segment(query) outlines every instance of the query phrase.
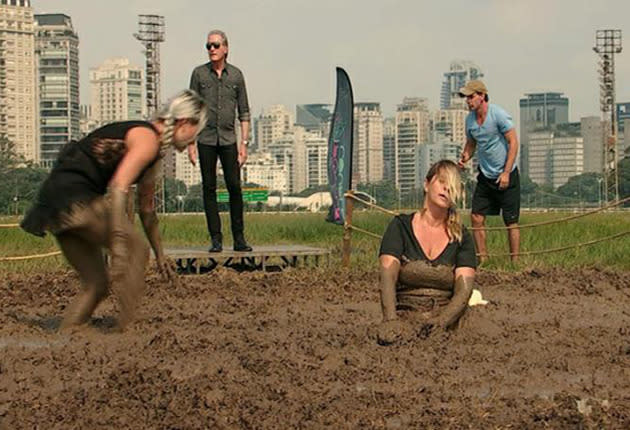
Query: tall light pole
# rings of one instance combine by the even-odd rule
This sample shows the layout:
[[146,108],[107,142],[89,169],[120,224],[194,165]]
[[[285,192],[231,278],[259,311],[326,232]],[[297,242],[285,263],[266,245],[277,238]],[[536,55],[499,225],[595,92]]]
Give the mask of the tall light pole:
[[[159,109],[161,104],[161,77],[160,44],[165,41],[165,21],[163,16],[157,15],[139,15],[139,31],[133,35],[144,47],[144,53],[146,60],[146,99],[147,117],[152,118]],[[156,211],[164,213],[166,209],[165,194],[165,168],[169,169],[174,160],[174,156],[171,149],[167,153],[165,158],[161,165],[161,180],[157,182],[155,195],[156,207]]]
[[603,140],[603,168],[604,190],[604,199],[607,204],[609,194],[614,196],[615,201],[619,201],[619,193],[617,139],[617,117],[615,99],[615,54],[622,52],[621,30],[614,29],[596,30],[596,45],[593,49],[599,56],[600,106],[604,125]]

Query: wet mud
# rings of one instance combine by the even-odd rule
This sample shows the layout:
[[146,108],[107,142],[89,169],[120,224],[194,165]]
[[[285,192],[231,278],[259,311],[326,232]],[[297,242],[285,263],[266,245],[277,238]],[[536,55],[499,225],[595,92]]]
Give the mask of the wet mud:
[[225,268],[205,275],[181,277],[181,287],[175,290],[152,273],[136,319],[121,334],[116,327],[117,303],[111,296],[101,305],[87,326],[59,333],[60,316],[79,290],[78,278],[71,273],[24,276],[4,275],[0,285],[0,429],[135,428],[167,429],[412,428],[630,428],[630,273],[592,269],[562,270],[531,270],[516,274],[481,272],[476,284],[490,304],[469,309],[457,331],[433,332],[427,336],[410,336],[395,345],[381,346],[376,342],[375,329],[380,320],[376,271],[291,270],[283,273],[237,273]]

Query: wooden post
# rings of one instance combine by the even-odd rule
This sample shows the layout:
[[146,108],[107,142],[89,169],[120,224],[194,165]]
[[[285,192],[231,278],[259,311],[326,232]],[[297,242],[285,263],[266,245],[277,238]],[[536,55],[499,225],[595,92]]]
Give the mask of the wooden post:
[[[346,207],[346,211],[344,228],[343,243],[343,256],[342,261],[343,267],[348,268],[350,265],[351,243],[351,231],[352,217],[354,201],[351,197],[345,195]],[[351,194],[353,193],[351,190],[347,192]]]

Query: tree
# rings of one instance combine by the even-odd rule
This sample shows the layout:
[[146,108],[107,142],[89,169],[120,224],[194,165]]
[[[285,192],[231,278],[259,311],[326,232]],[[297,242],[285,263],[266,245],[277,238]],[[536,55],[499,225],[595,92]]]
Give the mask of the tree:
[[204,210],[202,192],[202,184],[197,184],[189,187],[188,192],[184,201],[184,212],[203,212]]
[[376,204],[384,208],[392,208],[396,207],[397,201],[397,191],[394,184],[388,180],[375,183],[366,183],[357,185],[357,190],[366,193],[376,199]]
[[47,176],[47,171],[36,166],[32,163],[24,161],[23,157],[19,156],[15,151],[14,144],[4,137],[0,137],[0,176],[2,179],[0,182],[0,212],[7,214],[23,214],[32,204],[35,199],[40,185]]
[[580,201],[584,201],[594,203],[599,202],[602,197],[601,192],[601,180],[602,176],[599,173],[589,172],[571,177],[565,184],[559,187],[556,191],[558,195],[576,199]]
[[180,209],[183,210],[183,200],[187,194],[187,188],[184,182],[173,178],[165,177],[164,183],[164,187],[165,207],[166,212],[178,212]]
[[[622,199],[630,197],[630,155],[620,160],[618,164],[619,188],[620,198]],[[630,206],[627,202],[624,206]]]

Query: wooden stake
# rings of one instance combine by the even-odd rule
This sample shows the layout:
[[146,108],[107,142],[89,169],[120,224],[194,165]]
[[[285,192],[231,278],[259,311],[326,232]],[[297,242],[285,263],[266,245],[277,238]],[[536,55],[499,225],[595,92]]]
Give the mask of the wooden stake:
[[[344,226],[343,245],[343,256],[342,261],[343,267],[348,268],[350,265],[351,243],[351,235],[352,215],[353,211],[354,199],[353,199],[345,195],[346,209],[345,222]],[[348,191],[348,193],[352,194],[352,191]]]

